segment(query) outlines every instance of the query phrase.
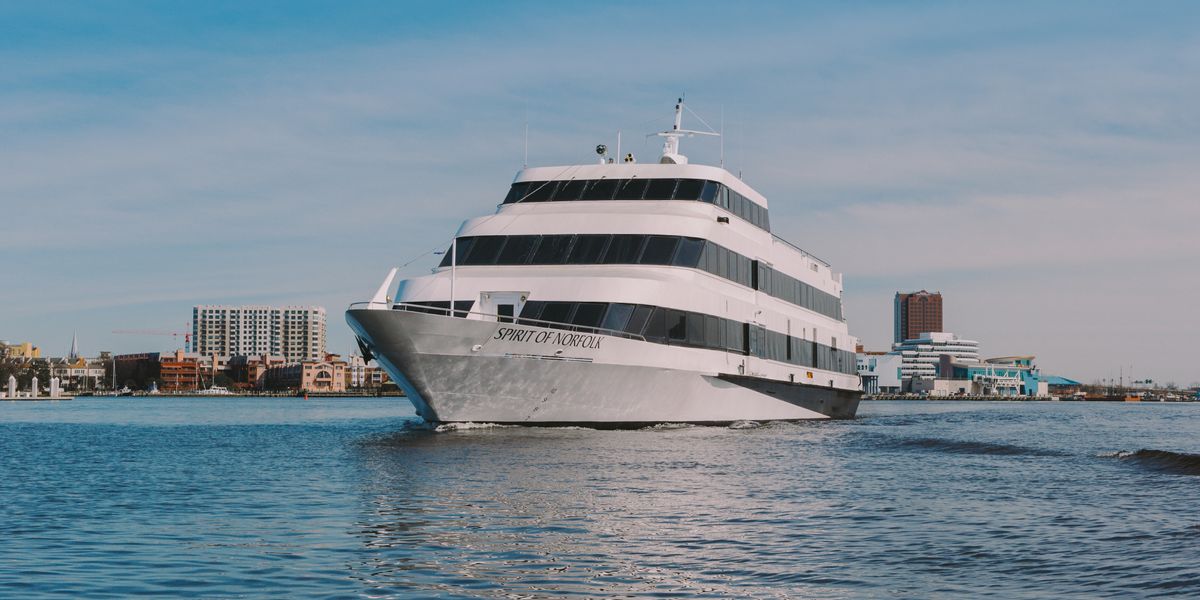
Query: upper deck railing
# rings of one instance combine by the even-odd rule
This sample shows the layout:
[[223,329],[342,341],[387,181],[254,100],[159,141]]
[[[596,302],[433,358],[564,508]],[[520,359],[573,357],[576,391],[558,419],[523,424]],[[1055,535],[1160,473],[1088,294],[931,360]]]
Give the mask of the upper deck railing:
[[828,268],[832,268],[830,263],[814,255],[791,242],[775,234],[772,234],[773,239],[778,241],[801,253],[805,257],[818,262]]
[[[518,316],[508,317],[502,317],[498,314],[476,311],[454,310],[452,316],[450,307],[445,308],[413,303],[398,302],[390,305],[391,310],[396,310],[465,318],[472,315],[484,317],[488,320],[495,319],[500,322],[522,325],[530,325],[580,333],[587,333],[632,339],[638,341],[647,341],[642,335],[618,330],[538,319],[523,318]],[[373,303],[367,302],[358,302],[350,304],[350,309],[368,309]],[[503,318],[511,321],[499,321]]]

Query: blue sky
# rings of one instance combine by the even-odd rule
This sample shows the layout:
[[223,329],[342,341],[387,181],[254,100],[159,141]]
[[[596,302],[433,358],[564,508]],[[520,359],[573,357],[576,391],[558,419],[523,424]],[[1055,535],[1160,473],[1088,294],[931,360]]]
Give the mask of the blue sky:
[[[85,352],[169,349],[171,339],[111,335],[115,328],[184,328],[193,303],[317,303],[329,309],[330,350],[348,353],[354,346],[340,313],[347,303],[369,296],[387,270],[444,244],[461,219],[491,211],[522,161],[522,131],[528,114],[531,165],[590,161],[593,146],[624,132],[625,147],[650,158],[658,146],[640,137],[665,125],[677,94],[713,124],[725,113],[727,163],[770,199],[774,230],[843,270],[851,330],[874,349],[890,343],[892,293],[925,288],[946,294],[946,328],[982,342],[985,355],[1035,353],[1045,370],[1090,381],[1133,369],[1135,376],[1182,383],[1200,382],[1195,347],[1200,335],[1200,243],[1197,239],[1200,139],[1200,4],[1176,3],[576,3],[67,2],[0,4],[0,339],[35,342],[52,354],[65,353],[76,328]],[[717,144],[685,139],[683,151],[699,162],[717,162]],[[404,270],[424,273],[436,260],[427,255]]]

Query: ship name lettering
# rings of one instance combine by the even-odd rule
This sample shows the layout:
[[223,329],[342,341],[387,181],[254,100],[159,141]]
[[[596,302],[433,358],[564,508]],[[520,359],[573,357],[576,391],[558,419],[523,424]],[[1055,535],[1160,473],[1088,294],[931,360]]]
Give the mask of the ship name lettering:
[[524,342],[589,349],[599,349],[603,337],[598,335],[564,332],[552,332],[520,329],[509,327],[500,327],[494,335],[492,339],[501,341]]

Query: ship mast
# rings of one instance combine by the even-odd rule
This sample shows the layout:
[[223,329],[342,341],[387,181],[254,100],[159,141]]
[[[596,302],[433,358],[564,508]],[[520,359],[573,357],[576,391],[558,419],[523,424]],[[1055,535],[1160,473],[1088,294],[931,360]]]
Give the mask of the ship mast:
[[672,130],[650,134],[665,138],[660,164],[687,164],[688,160],[686,156],[679,154],[679,138],[684,136],[703,135],[720,137],[720,134],[714,131],[702,131],[682,129],[682,116],[685,106],[682,97],[679,97],[675,106],[674,120]]

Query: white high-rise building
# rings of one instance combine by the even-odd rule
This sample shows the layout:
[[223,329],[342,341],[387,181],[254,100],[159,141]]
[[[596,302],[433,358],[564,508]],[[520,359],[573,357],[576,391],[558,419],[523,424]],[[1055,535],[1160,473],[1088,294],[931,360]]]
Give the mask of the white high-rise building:
[[326,313],[324,307],[314,306],[244,306],[200,305],[193,308],[191,351],[204,355],[233,356],[251,356],[262,355],[283,356],[288,363],[309,359],[316,360],[323,359],[326,352]]

